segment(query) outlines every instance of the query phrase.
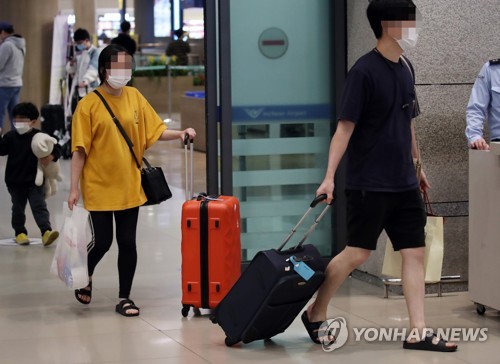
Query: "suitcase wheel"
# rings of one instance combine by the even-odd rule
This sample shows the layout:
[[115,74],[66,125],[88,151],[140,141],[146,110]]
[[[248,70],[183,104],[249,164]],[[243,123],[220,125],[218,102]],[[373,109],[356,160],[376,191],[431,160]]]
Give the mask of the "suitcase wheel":
[[476,312],[480,315],[484,315],[486,311],[486,307],[484,305],[477,303],[476,304]]
[[209,320],[210,318],[210,320],[213,324],[217,324],[218,323],[215,315],[210,315]]
[[193,307],[194,315],[196,317],[197,317],[201,316],[201,312],[199,308]]
[[184,305],[181,311],[183,317],[187,317],[190,309],[190,306],[188,306]]
[[226,337],[225,340],[225,345],[229,347],[230,347],[238,343],[239,341],[231,339],[232,338]]

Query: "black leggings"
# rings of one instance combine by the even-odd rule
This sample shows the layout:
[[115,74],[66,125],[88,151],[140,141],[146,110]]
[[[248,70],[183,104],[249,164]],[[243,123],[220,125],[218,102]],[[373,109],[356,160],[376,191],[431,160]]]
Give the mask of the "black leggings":
[[137,262],[136,235],[139,207],[118,211],[90,211],[90,214],[95,238],[93,244],[89,245],[88,252],[88,266],[89,276],[93,275],[96,266],[110,248],[113,240],[113,214],[116,225],[116,238],[118,246],[118,262],[119,284],[119,298],[129,298]]

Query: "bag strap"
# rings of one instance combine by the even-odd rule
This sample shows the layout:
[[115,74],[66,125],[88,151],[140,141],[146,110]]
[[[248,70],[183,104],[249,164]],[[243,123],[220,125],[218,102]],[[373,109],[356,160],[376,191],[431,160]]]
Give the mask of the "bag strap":
[[426,211],[429,216],[435,216],[435,214],[433,212],[432,207],[428,194],[426,190],[424,190],[423,193],[423,198],[426,209]]
[[[98,90],[94,90],[94,91],[101,100],[109,113],[111,116],[113,121],[117,127],[121,134],[125,140],[131,152],[136,164],[139,170],[140,168],[141,170],[141,166],[135,153],[133,149],[133,144],[123,128],[123,127],[115,115],[102,95]],[[143,160],[148,168],[152,168],[148,162],[144,157]]]
[[[412,76],[414,84],[415,101],[413,110],[413,114],[420,114],[420,109],[417,96],[415,85],[415,80],[416,80],[414,71],[413,70],[405,56],[402,55],[400,58],[406,66],[410,72]],[[416,163],[418,168],[421,168],[421,164],[420,151],[418,140],[416,134],[416,129],[415,131],[415,137],[417,153],[417,159]]]
[[416,79],[415,74],[413,69],[410,65],[408,60],[402,54],[401,59],[411,73],[414,85],[415,98],[414,111],[413,109],[414,114],[420,114],[420,109],[415,86]]

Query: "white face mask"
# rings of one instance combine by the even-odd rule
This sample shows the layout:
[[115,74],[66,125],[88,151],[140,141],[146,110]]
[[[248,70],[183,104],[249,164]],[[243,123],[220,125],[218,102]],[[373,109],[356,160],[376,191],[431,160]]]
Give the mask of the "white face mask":
[[109,86],[115,89],[119,89],[125,86],[131,79],[131,75],[132,71],[129,69],[121,69],[117,70],[111,70],[107,80],[107,82]]
[[416,46],[418,38],[418,32],[417,28],[403,28],[402,31],[402,38],[400,39],[396,39],[401,48],[405,51],[412,49]]
[[15,130],[16,128],[17,133],[21,135],[26,133],[30,131],[31,129],[30,123],[18,122],[14,124]]

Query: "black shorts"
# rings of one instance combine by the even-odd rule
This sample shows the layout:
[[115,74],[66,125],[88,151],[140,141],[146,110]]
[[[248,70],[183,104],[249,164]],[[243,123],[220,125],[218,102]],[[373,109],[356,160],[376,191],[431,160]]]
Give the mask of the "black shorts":
[[424,229],[426,222],[426,212],[420,191],[416,189],[411,191],[397,192],[380,192],[353,190],[346,190],[347,204],[347,218],[348,246],[361,248],[369,250],[375,250],[379,236],[384,228],[392,243],[395,251],[407,248],[425,247],[425,236]]

